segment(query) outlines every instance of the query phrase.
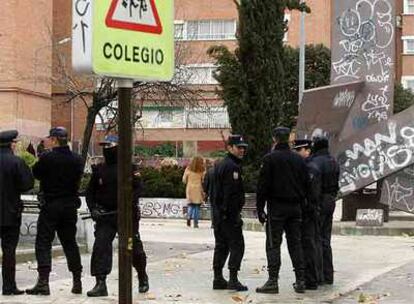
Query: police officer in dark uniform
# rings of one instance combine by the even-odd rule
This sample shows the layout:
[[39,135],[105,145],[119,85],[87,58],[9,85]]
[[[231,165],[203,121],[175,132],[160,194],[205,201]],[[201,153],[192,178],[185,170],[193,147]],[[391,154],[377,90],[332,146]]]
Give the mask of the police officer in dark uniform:
[[2,254],[2,279],[3,283],[2,290],[3,295],[19,295],[25,293],[16,287],[15,275],[16,253],[16,248],[18,243],[21,223],[21,215],[23,208],[20,196],[23,193],[33,188],[34,180],[30,170],[23,160],[13,154],[14,142],[18,135],[17,130],[0,131],[0,234]]
[[[227,148],[228,152],[227,156],[223,161],[216,165],[214,175],[214,197],[212,201],[213,222],[215,242],[213,265],[214,272],[213,289],[228,289],[240,291],[245,291],[249,289],[238,281],[238,273],[244,253],[245,246],[242,231],[243,222],[241,218],[241,212],[245,202],[245,194],[243,184],[241,164],[247,148],[247,145],[242,136],[238,135],[230,135],[227,142]],[[228,269],[229,267],[230,277],[228,282],[224,279],[222,270],[229,255]]]
[[309,170],[311,186],[302,209],[302,242],[304,253],[304,257],[306,269],[305,274],[305,281],[306,289],[315,290],[317,289],[319,280],[318,275],[318,253],[317,240],[319,231],[318,227],[319,223],[319,208],[318,204],[321,191],[321,181],[319,169],[317,167],[314,163],[309,161],[309,157],[311,152],[312,142],[311,140],[299,140],[294,141],[293,149],[306,161]]
[[49,282],[49,276],[51,269],[51,251],[52,243],[57,233],[67,259],[69,272],[72,272],[73,280],[72,293],[77,294],[82,293],[81,275],[82,271],[81,259],[78,245],[76,239],[77,210],[81,204],[78,194],[80,182],[83,172],[83,162],[80,156],[72,152],[68,146],[68,134],[65,128],[61,127],[51,128],[49,134],[48,145],[52,150],[41,155],[38,162],[33,166],[33,173],[36,179],[40,180],[41,195],[39,197],[41,208],[37,224],[37,232],[35,246],[36,256],[38,267],[38,281],[34,287],[26,290],[26,293],[33,295],[50,295]]
[[310,162],[314,163],[320,172],[321,178],[321,192],[319,206],[320,204],[320,223],[319,227],[322,246],[322,273],[323,277],[319,279],[321,284],[333,284],[334,280],[333,271],[334,273],[332,257],[331,238],[333,215],[335,208],[336,197],[339,190],[339,166],[334,157],[329,154],[329,142],[327,138],[323,136],[313,138],[313,154],[310,158]]
[[[112,243],[118,230],[117,215],[117,163],[118,137],[114,135],[106,137],[105,141],[101,143],[105,162],[94,167],[92,175],[87,191],[86,199],[92,218],[96,222],[95,229],[95,240],[91,260],[91,274],[96,277],[96,284],[94,288],[86,293],[90,297],[94,297],[107,296],[106,276],[109,275],[112,269]],[[146,256],[140,236],[139,231],[139,221],[140,217],[139,202],[139,197],[142,190],[142,185],[140,175],[134,166],[132,174],[133,188],[133,229],[134,233],[133,240],[133,265],[138,274],[139,284],[139,293],[146,293],[149,289],[148,276],[146,272]]]
[[[305,292],[305,269],[302,245],[301,240],[302,206],[307,195],[310,181],[307,167],[304,160],[296,153],[291,150],[289,145],[290,129],[285,127],[278,127],[273,132],[273,138],[275,145],[273,151],[264,157],[262,167],[260,171],[257,194],[257,207],[258,219],[262,224],[266,223],[266,251],[268,264],[269,280],[262,286],[255,290],[260,293],[278,293],[278,277],[281,263],[280,256],[280,250],[283,232],[286,232],[287,245],[294,269],[296,277],[296,281],[293,285],[296,292],[301,293]],[[267,204],[267,215],[264,209]]]

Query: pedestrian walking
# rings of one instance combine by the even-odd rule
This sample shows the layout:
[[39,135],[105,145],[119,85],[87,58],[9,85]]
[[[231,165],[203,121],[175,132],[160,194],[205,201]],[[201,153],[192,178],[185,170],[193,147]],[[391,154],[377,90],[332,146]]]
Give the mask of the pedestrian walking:
[[18,289],[16,285],[15,275],[16,271],[16,248],[18,244],[23,206],[21,199],[21,194],[33,188],[34,180],[30,169],[23,160],[14,155],[15,141],[18,135],[17,130],[0,131],[0,234],[2,254],[2,295],[19,295],[25,292]]
[[332,225],[336,199],[339,189],[339,166],[336,160],[329,152],[329,139],[323,136],[313,138],[313,154],[310,158],[310,162],[314,163],[320,172],[321,178],[321,192],[319,206],[320,204],[320,221],[319,225],[320,233],[320,237],[322,245],[322,266],[320,284],[325,284],[332,285],[334,282],[334,273],[331,241]]
[[308,194],[302,207],[302,244],[304,253],[305,269],[305,283],[306,289],[315,290],[318,288],[318,263],[320,254],[317,246],[318,242],[319,208],[318,204],[321,191],[321,181],[319,169],[317,167],[314,163],[309,161],[309,157],[311,152],[312,142],[311,140],[299,140],[294,140],[293,148],[305,161],[309,170],[310,182],[310,187]]
[[80,156],[72,152],[67,145],[68,141],[68,134],[65,128],[61,127],[55,127],[50,130],[47,145],[52,150],[41,154],[39,161],[33,166],[33,173],[36,179],[40,181],[41,194],[39,195],[40,211],[37,223],[37,232],[35,244],[36,259],[38,266],[38,279],[36,285],[32,288],[26,290],[26,293],[33,295],[50,295],[49,281],[49,277],[52,267],[51,248],[56,232],[62,246],[67,259],[68,267],[69,271],[72,272],[73,280],[72,293],[77,294],[82,293],[82,285],[81,278],[82,268],[79,248],[76,239],[77,225],[77,210],[81,204],[78,194],[80,182],[83,172],[83,162]]
[[200,213],[200,208],[204,201],[204,193],[202,185],[205,172],[204,160],[201,156],[196,156],[191,160],[190,164],[186,169],[183,175],[182,180],[185,185],[186,183],[186,198],[188,202],[187,215],[187,226],[191,227],[191,220],[195,221],[194,222],[194,228],[198,228],[198,225]]
[[[214,274],[213,289],[228,289],[240,291],[245,291],[249,289],[239,281],[238,276],[245,248],[244,239],[242,231],[243,222],[241,218],[241,212],[245,202],[245,194],[244,190],[241,164],[247,148],[247,144],[241,135],[230,135],[226,144],[228,152],[226,158],[217,165],[214,172],[214,198],[212,199],[213,221],[215,244],[213,263]],[[224,278],[222,271],[228,257],[229,257],[228,265],[230,276],[228,283]]]
[[[117,197],[118,186],[117,181],[118,161],[117,157],[118,151],[118,136],[112,135],[107,137],[101,144],[103,148],[104,162],[93,167],[92,176],[87,189],[86,199],[92,218],[95,222],[95,240],[92,253],[91,262],[91,275],[96,278],[96,283],[93,289],[87,292],[88,297],[95,297],[108,296],[106,281],[106,277],[111,273],[112,267],[113,251],[112,244],[118,230],[117,213],[118,200]],[[144,250],[139,231],[140,212],[139,205],[139,199],[142,189],[140,174],[134,166],[131,171],[132,177],[133,199],[131,203],[133,208],[133,237],[132,248],[133,266],[137,271],[139,283],[139,293],[146,293],[149,289],[149,283],[146,268],[147,258]]]
[[[285,127],[278,127],[273,132],[273,140],[275,144],[273,151],[264,157],[262,166],[260,171],[257,194],[257,208],[258,218],[261,223],[266,225],[266,251],[269,277],[267,282],[262,286],[255,290],[260,293],[278,293],[278,279],[281,263],[280,251],[283,232],[285,232],[290,256],[294,269],[296,281],[293,285],[294,289],[297,293],[303,293],[305,290],[305,268],[301,238],[302,236],[302,206],[307,195],[310,181],[307,167],[304,160],[297,154],[291,151],[289,144],[290,129]],[[267,207],[267,215],[264,208]]]

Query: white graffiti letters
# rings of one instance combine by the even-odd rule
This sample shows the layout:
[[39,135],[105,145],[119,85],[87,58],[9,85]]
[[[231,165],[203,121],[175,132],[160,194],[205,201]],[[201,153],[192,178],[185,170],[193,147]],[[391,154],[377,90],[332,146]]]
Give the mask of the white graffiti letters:
[[345,150],[345,152],[338,157],[342,169],[340,181],[342,193],[355,190],[358,182],[363,179],[370,179],[377,180],[385,176],[389,172],[404,168],[413,162],[414,144],[414,126],[405,126],[398,130],[396,123],[392,121],[388,123],[388,134],[376,133],[371,138],[365,138],[362,143],[354,143],[351,149]]
[[341,91],[335,96],[334,101],[334,107],[345,107],[350,108],[352,105],[355,99],[355,91],[349,91],[346,89],[343,91]]

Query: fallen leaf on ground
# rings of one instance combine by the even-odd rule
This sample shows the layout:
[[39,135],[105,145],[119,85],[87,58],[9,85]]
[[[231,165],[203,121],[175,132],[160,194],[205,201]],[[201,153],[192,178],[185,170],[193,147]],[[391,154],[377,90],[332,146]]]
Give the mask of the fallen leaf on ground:
[[238,302],[244,302],[244,301],[243,297],[242,297],[238,295],[235,295],[231,297],[233,301]]
[[152,293],[148,293],[145,295],[145,299],[148,300],[155,300],[156,298],[156,296]]

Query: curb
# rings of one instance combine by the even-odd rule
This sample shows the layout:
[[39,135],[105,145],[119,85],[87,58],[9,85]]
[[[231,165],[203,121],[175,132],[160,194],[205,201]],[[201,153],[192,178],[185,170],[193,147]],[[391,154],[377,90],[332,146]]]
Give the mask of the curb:
[[[36,260],[35,251],[34,247],[33,249],[18,249],[16,252],[16,263],[23,263],[28,261],[32,261]],[[63,247],[60,245],[55,245],[57,246],[52,246],[52,258],[58,257],[64,255]],[[84,254],[88,252],[87,249],[87,245],[85,244],[79,244],[79,249],[81,254]],[[2,256],[1,254],[0,257]]]
[[[355,226],[355,222],[334,222],[332,229],[332,235],[353,236],[414,236],[414,222],[400,222],[402,226],[392,226],[386,223],[381,227],[365,227]],[[244,230],[249,231],[263,232],[265,231],[264,227],[256,220],[250,220],[244,219]],[[393,222],[398,225],[399,223]]]

